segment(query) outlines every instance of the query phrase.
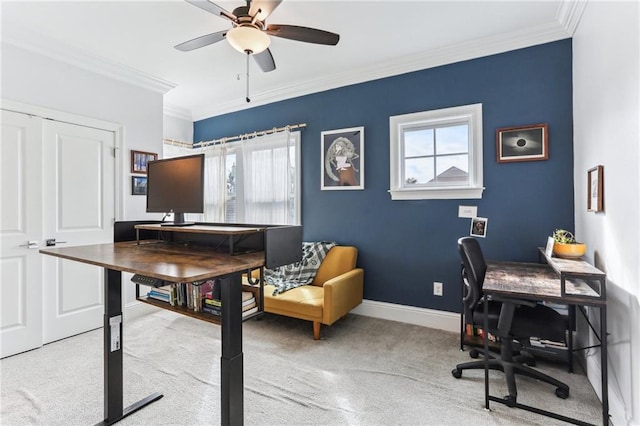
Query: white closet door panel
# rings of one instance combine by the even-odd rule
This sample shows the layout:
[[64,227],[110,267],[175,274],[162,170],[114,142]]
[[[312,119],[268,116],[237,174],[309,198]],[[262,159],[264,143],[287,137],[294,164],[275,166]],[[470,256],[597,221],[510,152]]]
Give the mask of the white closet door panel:
[[[50,160],[44,163],[45,188],[43,200],[45,214],[43,231],[46,239],[55,239],[56,245],[69,246],[104,243],[111,242],[113,237],[113,223],[115,216],[115,137],[113,132],[52,121],[44,123],[44,156]],[[45,278],[43,294],[45,298],[44,311],[44,343],[50,342],[102,326],[103,308],[103,270],[99,267],[46,256],[43,258]]]
[[42,204],[42,154],[41,149],[42,119],[4,110],[1,112],[0,167],[0,325],[0,358],[42,346],[42,262],[38,249],[42,242],[42,220],[41,216]]

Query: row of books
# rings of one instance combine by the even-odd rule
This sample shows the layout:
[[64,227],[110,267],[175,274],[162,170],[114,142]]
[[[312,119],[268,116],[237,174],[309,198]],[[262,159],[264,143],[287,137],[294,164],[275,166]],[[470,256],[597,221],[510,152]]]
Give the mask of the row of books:
[[[466,327],[466,335],[469,336],[476,336],[481,338],[484,339],[484,330],[480,328],[472,326],[471,324],[467,324]],[[495,342],[498,340],[496,336],[491,333],[488,333],[488,340],[491,342]]]
[[[185,307],[196,312],[204,312],[216,315],[221,315],[221,300],[219,282],[215,280],[208,280],[206,281],[187,283],[173,283],[167,286],[151,288],[148,292],[146,297],[156,300],[168,303],[173,306],[178,306]],[[243,318],[258,311],[258,305],[254,293],[249,291],[243,291],[242,296]]]
[[[253,292],[247,291],[242,291],[242,312],[243,318],[254,313],[258,311],[258,306],[257,301]],[[205,297],[203,300],[202,311],[210,314],[220,316],[221,314],[221,301],[218,299],[209,298]]]
[[[559,342],[545,339],[540,339],[536,337],[530,337],[530,343],[532,347],[543,347],[550,348],[548,347],[559,348],[567,348],[567,344],[563,341]],[[484,339],[484,331],[480,328],[467,324],[466,327],[466,334],[469,336],[477,336]],[[494,342],[498,341],[497,337],[490,333],[488,335],[488,339],[490,342]]]

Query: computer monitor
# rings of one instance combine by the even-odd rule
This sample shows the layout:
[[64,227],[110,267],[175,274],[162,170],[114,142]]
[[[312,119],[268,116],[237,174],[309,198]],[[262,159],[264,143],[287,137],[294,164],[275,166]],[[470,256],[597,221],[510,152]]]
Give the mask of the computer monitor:
[[154,161],[150,161],[147,166],[147,212],[173,213],[175,221],[162,224],[177,226],[186,226],[194,224],[185,221],[184,213],[204,213],[204,154],[199,154]]

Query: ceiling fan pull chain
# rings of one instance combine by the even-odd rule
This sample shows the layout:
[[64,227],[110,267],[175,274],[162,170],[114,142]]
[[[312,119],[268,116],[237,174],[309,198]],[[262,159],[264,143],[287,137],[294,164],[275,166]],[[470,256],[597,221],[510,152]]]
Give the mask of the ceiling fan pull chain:
[[248,103],[250,102],[249,93],[249,61],[250,55],[249,51],[247,51],[246,58],[246,102]]

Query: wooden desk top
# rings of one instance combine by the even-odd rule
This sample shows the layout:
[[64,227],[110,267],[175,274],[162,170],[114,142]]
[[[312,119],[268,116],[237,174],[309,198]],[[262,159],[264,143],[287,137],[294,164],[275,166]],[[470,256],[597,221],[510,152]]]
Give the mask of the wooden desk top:
[[140,224],[135,225],[135,229],[141,229],[159,231],[167,231],[185,233],[213,234],[222,235],[238,235],[255,233],[264,231],[266,228],[243,226],[206,225],[175,226],[156,224]]
[[565,259],[558,257],[546,255],[543,248],[538,248],[544,257],[549,265],[559,274],[566,276],[581,276],[599,278],[606,277],[605,273],[582,259]]
[[599,299],[600,295],[582,280],[566,279],[565,284],[565,296],[561,296],[561,285],[560,278],[549,265],[535,263],[515,262],[487,262],[487,270],[483,286],[483,291],[488,294],[499,294],[523,299],[565,303],[574,303],[586,305],[599,305],[606,304],[606,300]]
[[61,248],[40,249],[40,253],[103,267],[114,270],[140,274],[173,282],[192,282],[225,275],[263,266],[265,262],[264,252],[257,252],[232,256],[228,254],[213,252],[210,248],[167,243],[145,240],[138,245],[135,241]]

